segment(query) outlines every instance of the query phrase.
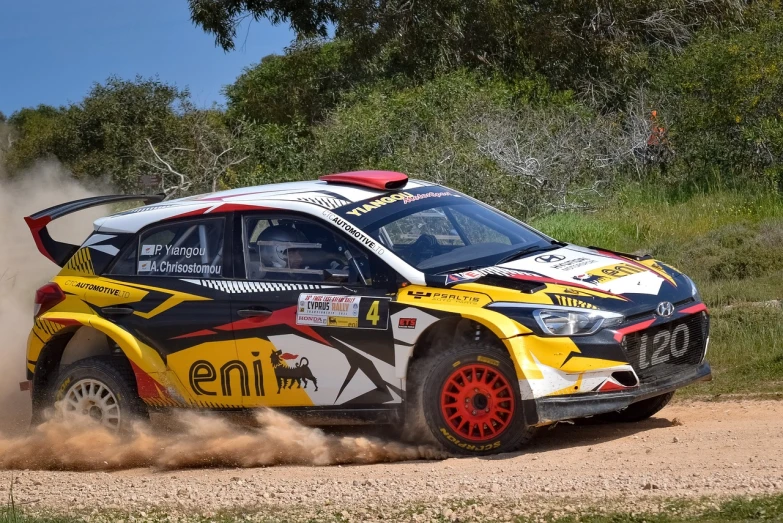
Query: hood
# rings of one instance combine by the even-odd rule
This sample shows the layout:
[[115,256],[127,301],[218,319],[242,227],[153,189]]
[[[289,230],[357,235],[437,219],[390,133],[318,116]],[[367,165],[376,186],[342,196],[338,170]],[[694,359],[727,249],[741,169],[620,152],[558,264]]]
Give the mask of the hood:
[[[520,291],[518,302],[541,302],[542,294],[551,299],[552,304],[622,312],[626,317],[653,311],[660,302],[669,301],[677,306],[694,300],[693,289],[689,280],[679,272],[649,257],[637,257],[594,248],[586,248],[570,245],[554,250],[536,253],[497,266],[454,274],[447,276],[447,286],[471,282],[506,289],[515,289]],[[530,299],[534,293],[537,299]],[[508,296],[504,292],[503,301]]]

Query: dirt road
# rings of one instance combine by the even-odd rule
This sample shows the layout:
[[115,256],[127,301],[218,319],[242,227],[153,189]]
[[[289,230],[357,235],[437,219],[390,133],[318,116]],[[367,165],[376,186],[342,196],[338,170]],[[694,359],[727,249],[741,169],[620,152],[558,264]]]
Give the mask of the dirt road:
[[[560,425],[551,430],[543,430],[536,441],[525,452],[485,458],[469,458],[368,465],[317,467],[286,466],[265,468],[158,471],[148,469],[87,473],[28,471],[0,471],[0,497],[5,497],[12,483],[15,500],[24,506],[44,509],[89,511],[95,508],[148,512],[156,507],[170,513],[199,513],[209,515],[219,510],[248,507],[305,518],[335,515],[352,520],[453,518],[478,519],[553,510],[564,513],[583,505],[636,509],[654,506],[661,497],[716,497],[783,492],[783,401],[678,402],[646,422],[629,425]],[[413,514],[415,506],[421,507],[421,514]]]

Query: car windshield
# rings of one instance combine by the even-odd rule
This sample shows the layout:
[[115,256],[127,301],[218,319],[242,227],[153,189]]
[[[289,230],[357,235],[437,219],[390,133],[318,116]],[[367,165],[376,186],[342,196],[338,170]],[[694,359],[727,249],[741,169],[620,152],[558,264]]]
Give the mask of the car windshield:
[[359,227],[412,266],[425,273],[435,274],[490,266],[521,251],[531,251],[551,247],[550,240],[538,232],[503,214],[464,195],[446,188],[429,186],[418,188],[348,205],[333,211]]

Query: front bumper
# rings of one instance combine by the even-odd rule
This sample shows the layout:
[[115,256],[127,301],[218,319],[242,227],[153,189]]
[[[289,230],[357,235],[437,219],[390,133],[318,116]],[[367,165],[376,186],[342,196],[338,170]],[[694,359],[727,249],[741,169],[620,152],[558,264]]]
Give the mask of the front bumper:
[[[579,394],[545,397],[534,400],[537,419],[536,425],[543,425],[558,421],[587,417],[620,410],[634,403],[670,392],[695,382],[711,380],[711,369],[709,363],[704,362],[683,372],[649,384],[642,384],[635,388],[618,392],[610,392]],[[529,422],[532,416],[528,415]]]

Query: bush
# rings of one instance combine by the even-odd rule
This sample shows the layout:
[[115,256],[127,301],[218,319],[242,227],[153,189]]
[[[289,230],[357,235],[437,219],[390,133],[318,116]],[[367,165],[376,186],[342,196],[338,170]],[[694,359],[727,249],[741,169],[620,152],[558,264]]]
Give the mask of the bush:
[[667,61],[655,75],[653,83],[659,99],[662,113],[669,128],[669,140],[677,155],[673,168],[678,181],[704,186],[714,182],[738,186],[751,182],[760,182],[769,187],[783,188],[783,20],[772,19],[749,31],[737,32],[708,31],[686,48],[684,53]]

